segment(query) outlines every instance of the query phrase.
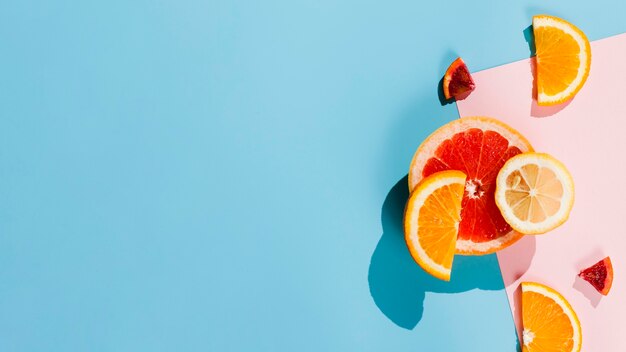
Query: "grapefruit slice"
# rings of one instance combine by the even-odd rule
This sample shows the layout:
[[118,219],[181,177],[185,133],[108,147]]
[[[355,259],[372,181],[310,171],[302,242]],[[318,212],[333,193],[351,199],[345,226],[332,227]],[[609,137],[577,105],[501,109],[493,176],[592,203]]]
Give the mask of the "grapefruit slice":
[[496,181],[495,201],[505,220],[517,231],[524,234],[540,234],[545,233],[563,224],[568,218],[574,202],[574,185],[572,177],[564,165],[559,161],[548,154],[531,152],[518,155],[508,160],[499,172]]
[[597,291],[606,296],[609,292],[612,286],[613,278],[613,269],[610,257],[607,257],[600,261],[590,267],[583,270],[579,273],[579,276],[591,284]]
[[412,191],[422,179],[436,172],[446,170],[459,170],[467,175],[466,187],[462,202],[461,219],[456,247],[456,253],[467,255],[479,255],[491,253],[506,247],[520,239],[522,235],[512,230],[500,213],[495,203],[494,197],[496,176],[502,165],[512,156],[532,150],[530,143],[519,133],[507,125],[495,119],[484,117],[465,117],[446,124],[429,136],[418,148],[411,163],[409,174],[409,187]]
[[582,333],[579,320],[573,308],[562,295],[550,287],[538,283],[525,282],[521,283],[522,294],[522,305],[523,343],[522,352],[540,352],[551,351],[574,352],[580,351],[582,343]]
[[445,98],[449,99],[453,98],[457,99],[466,97],[469,93],[475,89],[475,84],[466,65],[462,59],[459,56],[448,68],[444,76],[443,83],[443,90]]
[[537,101],[538,105],[555,105],[570,99],[582,88],[589,74],[591,61],[591,49],[589,41],[583,32],[572,24],[560,18],[544,15],[533,16],[533,28],[536,50],[536,67]]
[[466,175],[459,171],[448,170],[436,173],[422,180],[411,195],[407,203],[404,220],[405,240],[413,258],[426,272],[442,280],[449,281],[450,277],[461,213],[461,201],[463,197]]

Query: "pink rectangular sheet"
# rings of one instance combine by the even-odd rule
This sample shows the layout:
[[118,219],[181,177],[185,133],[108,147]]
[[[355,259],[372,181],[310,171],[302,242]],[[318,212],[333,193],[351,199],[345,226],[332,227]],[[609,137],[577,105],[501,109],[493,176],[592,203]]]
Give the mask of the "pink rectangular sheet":
[[[516,128],[530,140],[535,150],[548,153],[563,161],[573,175],[576,193],[575,203],[569,219],[564,225],[544,235],[527,237],[497,254],[515,322],[520,333],[519,298],[518,284],[523,281],[536,281],[555,288],[569,300],[581,320],[583,339],[582,351],[601,352],[626,352],[626,64],[626,34],[592,42],[592,62],[589,79],[575,98],[563,106],[546,108],[537,106],[532,97],[533,78],[530,59],[520,61],[475,73],[476,90],[465,100],[458,103],[460,117],[480,115],[496,117]],[[579,271],[606,256],[611,256],[615,274],[612,291],[604,298],[588,284],[577,277]]]

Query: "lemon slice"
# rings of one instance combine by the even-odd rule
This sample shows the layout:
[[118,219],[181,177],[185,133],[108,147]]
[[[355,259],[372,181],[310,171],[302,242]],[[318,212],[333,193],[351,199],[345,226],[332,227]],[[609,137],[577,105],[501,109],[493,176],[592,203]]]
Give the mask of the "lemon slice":
[[552,156],[542,153],[524,153],[513,157],[507,161],[499,172],[496,181],[495,201],[503,217],[512,228],[523,234],[541,234],[549,231],[563,224],[568,218],[574,202],[574,185],[572,177],[564,165]]

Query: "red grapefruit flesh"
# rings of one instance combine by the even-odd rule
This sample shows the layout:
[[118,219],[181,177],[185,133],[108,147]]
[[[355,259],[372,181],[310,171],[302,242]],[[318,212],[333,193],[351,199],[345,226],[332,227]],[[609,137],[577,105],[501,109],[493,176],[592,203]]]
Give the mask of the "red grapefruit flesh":
[[465,98],[469,93],[475,89],[475,85],[468,69],[463,60],[459,57],[449,66],[444,76],[443,83],[443,90],[445,98],[449,99],[453,98],[458,99]]
[[466,117],[454,121],[442,127],[426,139],[418,149],[414,156],[409,174],[409,186],[411,190],[424,178],[438,171],[451,170],[459,170],[466,174],[467,178],[463,200],[456,249],[457,254],[478,255],[491,253],[506,247],[520,239],[522,235],[513,230],[506,222],[496,204],[494,196],[496,186],[495,182],[498,172],[508,159],[523,152],[532,151],[532,147],[525,138],[512,128],[494,119],[483,117]]
[[579,274],[579,276],[591,284],[597,291],[606,296],[609,292],[611,288],[613,279],[613,270],[611,261],[609,256],[600,261],[588,268],[583,270]]

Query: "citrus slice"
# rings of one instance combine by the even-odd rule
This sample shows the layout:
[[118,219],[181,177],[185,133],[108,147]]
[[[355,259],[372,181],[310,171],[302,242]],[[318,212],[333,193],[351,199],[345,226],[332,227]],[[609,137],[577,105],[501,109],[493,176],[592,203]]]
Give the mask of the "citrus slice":
[[606,257],[590,267],[583,270],[579,273],[579,276],[591,284],[597,291],[606,296],[609,292],[612,286],[613,278],[613,269],[610,257]]
[[448,68],[443,79],[443,90],[445,98],[448,99],[454,98],[459,99],[467,96],[471,91],[475,90],[475,85],[468,69],[463,60],[459,56]]
[[523,153],[508,160],[499,172],[496,182],[495,201],[505,220],[517,231],[524,234],[541,234],[549,231],[563,224],[568,218],[574,202],[574,185],[572,177],[564,165],[552,156],[542,153]]
[[544,15],[533,16],[533,28],[536,51],[536,69],[537,101],[539,105],[555,105],[570,99],[579,91],[584,84],[589,74],[591,59],[591,48],[588,40],[584,33],[572,24],[560,18]]
[[512,156],[532,150],[530,143],[514,129],[495,119],[484,117],[466,117],[451,122],[441,127],[427,138],[416,151],[411,164],[409,174],[409,186],[411,191],[425,177],[442,170],[459,170],[467,174],[466,189],[462,202],[461,220],[456,248],[457,254],[472,255],[479,255],[491,253],[508,246],[523,236],[512,230],[500,213],[494,201],[495,179],[502,165]]
[[426,178],[417,186],[407,202],[404,221],[405,239],[411,254],[415,261],[428,273],[440,279],[449,281],[456,243],[461,210],[461,200],[463,196],[466,176],[463,172],[450,170],[436,173]]
[[523,332],[522,336],[523,352],[540,352],[551,351],[574,352],[580,351],[582,343],[582,333],[579,320],[575,312],[565,298],[555,290],[542,284],[524,281],[521,285],[522,295],[522,316]]

